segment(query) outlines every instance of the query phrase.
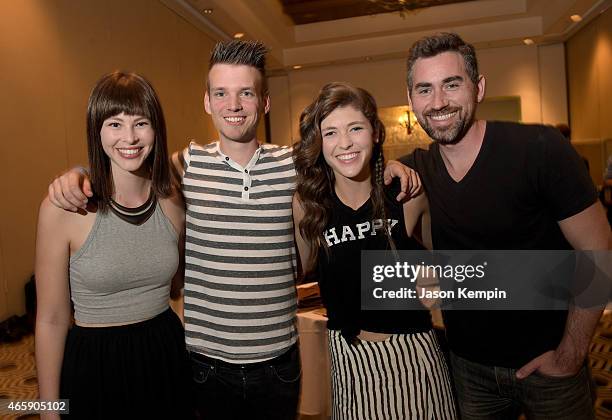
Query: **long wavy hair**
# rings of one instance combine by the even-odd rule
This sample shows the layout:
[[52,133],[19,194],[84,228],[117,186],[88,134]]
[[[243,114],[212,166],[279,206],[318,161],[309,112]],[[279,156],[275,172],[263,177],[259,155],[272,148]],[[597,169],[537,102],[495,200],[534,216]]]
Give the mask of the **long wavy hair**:
[[335,181],[333,170],[327,165],[322,152],[321,122],[337,108],[351,106],[363,113],[373,127],[373,139],[379,139],[373,145],[373,151],[370,163],[372,189],[371,196],[373,207],[373,218],[383,220],[383,231],[388,235],[384,203],[383,182],[384,160],[382,147],[385,137],[385,128],[378,116],[376,102],[370,93],[365,90],[345,83],[334,82],[324,85],[314,102],[304,109],[300,117],[300,140],[294,147],[294,158],[297,175],[297,191],[304,212],[304,216],[298,227],[302,236],[311,250],[308,265],[312,270],[315,266],[321,251],[327,252],[327,244],[322,239],[322,235],[329,220],[332,209],[332,200]]

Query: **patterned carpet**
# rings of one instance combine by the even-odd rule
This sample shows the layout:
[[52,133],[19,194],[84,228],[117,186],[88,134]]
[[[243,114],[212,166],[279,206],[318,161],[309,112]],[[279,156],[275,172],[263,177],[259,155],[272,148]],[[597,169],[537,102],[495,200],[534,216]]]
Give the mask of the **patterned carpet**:
[[[5,399],[14,400],[37,399],[37,384],[34,357],[34,339],[32,335],[28,335],[18,342],[0,345],[0,400]],[[595,406],[597,419],[612,419],[612,311],[608,310],[601,319],[597,328],[595,336],[591,344],[589,360],[593,378],[597,386],[597,400]],[[0,411],[0,419],[17,419],[22,420],[37,419],[38,415],[13,415]]]
[[[34,335],[27,335],[18,342],[0,344],[0,400],[11,400],[15,401],[36,399],[38,394],[34,354]],[[39,415],[29,415],[7,414],[0,409],[0,418],[10,420],[17,419],[21,420],[30,419],[38,419]]]
[[592,342],[590,348],[589,362],[593,378],[597,388],[597,398],[595,406],[596,414],[598,419],[612,419],[612,310],[606,310],[599,323]]

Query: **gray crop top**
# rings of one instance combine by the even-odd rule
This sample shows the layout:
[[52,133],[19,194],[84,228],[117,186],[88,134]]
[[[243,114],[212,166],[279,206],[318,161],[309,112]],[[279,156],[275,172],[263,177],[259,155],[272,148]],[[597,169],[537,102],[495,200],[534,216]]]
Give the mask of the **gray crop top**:
[[93,226],[83,246],[71,257],[69,270],[70,276],[71,298],[74,305],[75,319],[81,323],[99,324],[136,322],[154,317],[168,308],[169,302],[170,283],[177,269],[179,259],[176,232],[157,202],[153,215],[143,225],[133,225],[122,220],[109,210],[104,214],[98,212]]

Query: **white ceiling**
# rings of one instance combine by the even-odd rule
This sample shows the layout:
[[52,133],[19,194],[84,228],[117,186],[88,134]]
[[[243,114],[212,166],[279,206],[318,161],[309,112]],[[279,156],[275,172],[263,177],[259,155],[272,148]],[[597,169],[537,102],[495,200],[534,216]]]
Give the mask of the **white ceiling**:
[[[262,41],[270,48],[269,69],[274,72],[288,71],[295,65],[316,66],[347,62],[354,62],[403,57],[411,44],[420,37],[438,31],[451,31],[459,33],[464,39],[479,48],[489,48],[521,44],[525,38],[532,38],[537,45],[564,41],[582,26],[612,5],[612,0],[481,0],[433,7],[406,13],[402,16],[396,12],[300,25],[296,25],[283,13],[280,1],[276,0],[160,0],[165,4],[215,39],[230,39],[236,31],[245,33],[245,39],[257,39]],[[582,15],[583,19],[580,23],[573,23],[569,17],[574,14]],[[204,9],[213,9],[211,14],[204,13]]]

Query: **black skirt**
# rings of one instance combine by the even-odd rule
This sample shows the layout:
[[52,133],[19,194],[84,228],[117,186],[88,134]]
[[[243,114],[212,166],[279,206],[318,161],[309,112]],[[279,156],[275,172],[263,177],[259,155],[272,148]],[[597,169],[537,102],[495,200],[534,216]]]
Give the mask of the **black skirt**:
[[184,330],[180,321],[173,310],[169,309],[152,319],[129,325],[97,328],[73,326],[67,337],[62,368],[60,392],[61,398],[69,400],[70,413],[66,418],[77,419],[158,418],[186,419],[193,418],[193,403],[189,360],[185,345]]

